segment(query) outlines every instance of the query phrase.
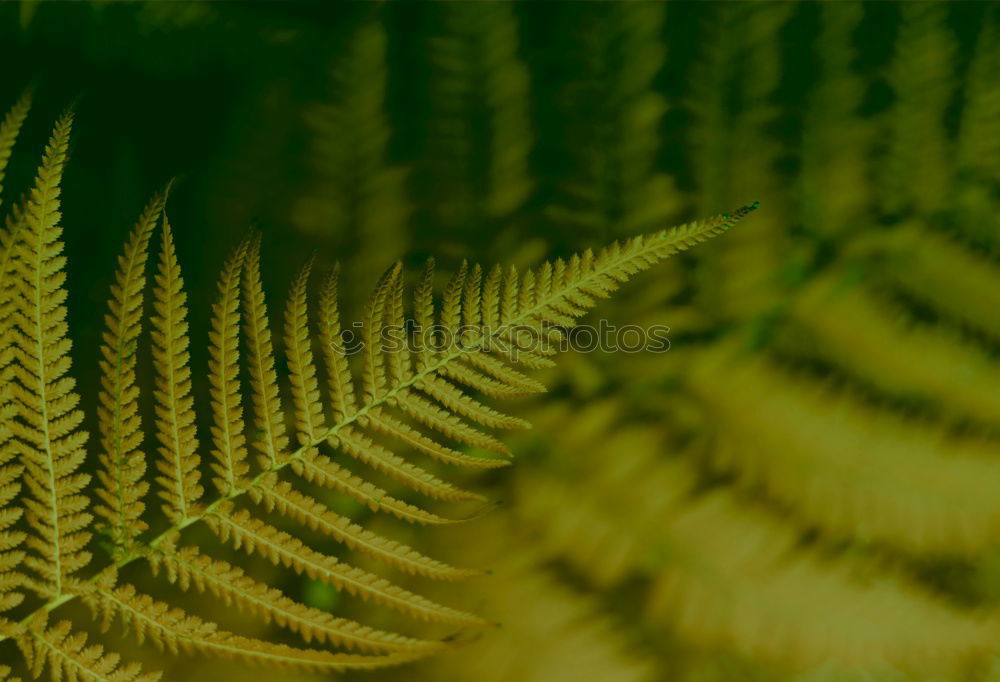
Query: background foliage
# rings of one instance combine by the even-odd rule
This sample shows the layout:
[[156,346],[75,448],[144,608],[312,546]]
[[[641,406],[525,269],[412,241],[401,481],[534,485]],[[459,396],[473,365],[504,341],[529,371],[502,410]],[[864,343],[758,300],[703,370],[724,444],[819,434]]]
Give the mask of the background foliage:
[[[34,77],[39,98],[23,146],[39,150],[52,117],[78,96],[79,117],[65,196],[71,301],[83,393],[97,392],[96,347],[101,307],[117,250],[147,196],[177,173],[171,215],[196,311],[209,308],[213,278],[228,249],[252,223],[264,232],[266,277],[284,282],[311,249],[346,262],[345,301],[359,301],[392,258],[415,264],[432,252],[450,270],[465,256],[522,264],[760,199],[763,209],[732,234],[666,265],[599,314],[613,321],[670,325],[672,349],[664,354],[573,354],[548,381],[558,388],[522,408],[537,425],[513,445],[522,461],[490,482],[503,510],[438,537],[407,538],[463,565],[493,566],[494,576],[463,586],[466,605],[505,624],[457,653],[381,676],[386,679],[521,681],[1000,680],[1000,314],[1000,15],[990,3],[497,3],[18,3],[0,4],[1,109]],[[211,680],[221,668],[197,660],[153,663],[178,679]],[[337,593],[306,583],[283,586],[322,608],[337,608]],[[24,187],[32,167],[14,166],[7,187]]]

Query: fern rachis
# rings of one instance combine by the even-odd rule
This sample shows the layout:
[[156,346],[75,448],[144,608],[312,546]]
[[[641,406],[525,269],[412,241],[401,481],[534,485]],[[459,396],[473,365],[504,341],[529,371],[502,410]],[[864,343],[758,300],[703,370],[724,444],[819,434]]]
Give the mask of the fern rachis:
[[[452,567],[362,527],[281,477],[282,470],[410,522],[436,525],[452,521],[392,495],[326,456],[324,448],[348,455],[411,490],[439,500],[484,501],[392,451],[387,441],[451,464],[492,467],[508,464],[506,448],[484,428],[512,428],[524,423],[484,405],[477,395],[524,395],[542,386],[513,366],[548,366],[548,352],[517,347],[515,332],[525,328],[547,336],[551,325],[567,326],[628,278],[659,260],[727,229],[755,207],[628,241],[523,273],[462,267],[447,286],[440,310],[433,302],[431,262],[414,294],[414,319],[425,329],[438,322],[450,343],[394,352],[378,347],[386,328],[405,329],[403,275],[398,263],[381,277],[365,311],[363,373],[357,383],[340,345],[336,269],[324,282],[317,306],[310,301],[311,263],[294,280],[284,320],[295,434],[287,434],[260,266],[260,240],[252,237],[238,246],[223,268],[210,333],[211,467],[219,497],[204,503],[199,478],[200,445],[194,421],[186,300],[171,229],[163,213],[166,193],[150,202],[126,245],[109,305],[101,362],[99,504],[96,511],[112,547],[112,563],[84,580],[76,575],[90,564],[91,515],[87,512],[89,476],[79,472],[87,439],[70,370],[70,342],[67,335],[59,194],[73,116],[67,114],[57,125],[31,193],[3,234],[2,308],[15,311],[2,329],[4,372],[13,393],[4,407],[0,447],[0,532],[17,520],[17,481],[23,478],[29,534],[26,557],[13,550],[0,555],[0,608],[16,608],[23,590],[37,598],[38,608],[16,622],[0,619],[0,640],[16,640],[36,675],[48,665],[56,678],[153,679],[91,645],[65,621],[48,626],[48,613],[78,596],[107,622],[119,618],[138,634],[172,650],[198,651],[274,665],[318,669],[368,668],[405,662],[441,650],[443,643],[382,632],[297,603],[234,566],[180,543],[182,530],[203,520],[219,540],[418,619],[471,626],[486,624],[482,618],[431,601],[376,575],[315,550],[265,519],[273,512],[405,572],[449,581],[478,573]],[[346,652],[295,648],[223,632],[213,624],[170,607],[118,580],[119,569],[141,558],[185,590],[192,586],[319,643],[344,648]],[[136,363],[146,361],[141,327],[150,326],[155,402],[156,483],[170,527],[149,539],[142,516],[148,491],[143,427],[139,419]],[[143,321],[147,259],[159,223],[159,257],[153,278],[152,317]],[[15,111],[0,128],[0,169],[4,163],[23,116]],[[483,323],[486,331],[454,342],[461,321]],[[499,458],[476,457],[462,453],[463,443],[497,452]],[[12,533],[2,546],[16,548],[22,538]],[[246,416],[259,437],[248,442]],[[12,447],[25,468],[10,464]],[[242,371],[249,377],[250,390],[244,394]],[[319,338],[318,362],[311,346]]]

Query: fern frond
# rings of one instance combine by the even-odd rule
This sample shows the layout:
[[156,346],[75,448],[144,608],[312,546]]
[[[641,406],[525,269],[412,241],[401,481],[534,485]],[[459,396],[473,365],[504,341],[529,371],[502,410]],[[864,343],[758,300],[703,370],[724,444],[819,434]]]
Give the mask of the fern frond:
[[511,265],[504,280],[504,286],[500,303],[501,319],[501,324],[508,324],[515,318],[518,311],[520,282],[516,266]]
[[[1000,305],[1000,289],[996,286],[1000,278],[1000,266],[944,235],[917,224],[908,224],[887,235],[876,244],[874,250],[887,262],[877,270],[882,277],[907,295],[929,306],[944,317],[996,340],[1000,340],[1000,317],[995,313]],[[961,277],[954,277],[955,272],[963,273]]]
[[[499,302],[502,277],[502,268],[496,264],[488,273],[483,281],[481,294],[478,287],[478,275],[476,281],[475,296],[480,299],[476,304],[481,310],[482,325],[488,329],[494,329],[500,327],[499,310]],[[473,274],[477,273],[479,269],[478,265],[473,267]]]
[[339,264],[337,264],[327,277],[324,283],[319,302],[319,310],[320,339],[328,382],[328,390],[333,422],[339,422],[353,415],[355,408],[354,386],[343,345],[342,331],[339,313],[338,292]]
[[[573,415],[589,421],[575,430],[565,414],[547,422],[566,425],[562,432],[554,432],[553,447],[554,452],[574,452],[581,460],[578,475],[558,476],[550,472],[525,472],[518,477],[515,516],[538,537],[537,550],[543,557],[562,561],[597,589],[610,590],[650,571],[651,558],[662,550],[664,526],[694,480],[693,471],[676,460],[661,457],[668,443],[664,430],[620,421],[620,409],[608,400],[580,407],[571,405]],[[614,515],[605,512],[614,508]]]
[[400,272],[394,280],[387,304],[386,316],[388,325],[383,338],[383,346],[386,352],[389,375],[388,379],[390,388],[397,388],[411,376],[413,361],[411,357],[407,334],[406,319],[404,311],[404,294],[403,276]]
[[530,423],[518,417],[502,413],[470,397],[459,388],[442,378],[432,376],[423,378],[414,384],[414,387],[439,403],[445,408],[456,414],[487,427],[501,429],[530,428]]
[[901,323],[899,310],[879,299],[868,287],[849,287],[842,276],[821,278],[801,293],[790,308],[794,324],[783,343],[783,348],[798,356],[823,359],[845,370],[859,382],[897,399],[933,406],[935,414],[960,422],[968,420],[994,428],[1000,427],[1000,394],[995,390],[1000,384],[1000,366],[981,349],[936,326]]
[[666,6],[660,3],[621,4],[604,3],[581,6],[566,19],[572,28],[565,72],[573,75],[559,94],[561,146],[568,172],[561,179],[554,205],[547,212],[555,224],[595,235],[607,236],[642,232],[678,213],[683,206],[672,179],[657,168],[661,144],[662,119],[669,105],[655,82],[667,59],[663,31]]
[[312,259],[300,271],[293,282],[285,312],[285,343],[298,439],[300,444],[316,443],[325,427],[311,344],[307,298],[307,289],[312,267]]
[[343,618],[336,618],[327,613],[296,602],[275,589],[254,580],[237,567],[205,556],[192,546],[166,552],[162,550],[150,557],[154,570],[164,570],[170,581],[186,591],[193,586],[220,599],[228,606],[235,605],[242,610],[278,624],[300,634],[307,643],[313,641],[365,652],[419,651],[440,650],[442,643],[415,639],[377,630]]
[[821,62],[822,75],[810,97],[803,124],[801,185],[798,194],[803,224],[810,232],[825,236],[840,234],[863,222],[861,217],[871,196],[871,188],[868,176],[872,136],[870,127],[859,124],[858,113],[863,101],[867,82],[853,69],[857,51],[849,48],[852,35],[864,17],[863,6],[858,2],[820,5],[822,28],[816,42]]
[[483,297],[482,284],[482,267],[478,264],[474,264],[464,283],[461,305],[462,325],[471,329],[481,326],[483,322],[481,307]]
[[71,340],[67,339],[65,273],[62,251],[59,196],[73,116],[68,112],[56,124],[24,212],[25,229],[16,247],[17,269],[14,326],[10,331],[15,365],[12,389],[19,417],[11,423],[25,469],[25,482],[31,496],[24,501],[31,532],[26,544],[32,552],[23,563],[38,575],[31,587],[46,597],[61,598],[66,580],[91,560],[84,548],[91,535],[86,529],[92,517],[86,511],[88,500],[82,493],[91,476],[77,472],[85,457],[84,444],[89,436],[80,427],[83,417],[69,372]]
[[426,330],[433,329],[436,319],[433,293],[435,262],[433,258],[429,258],[425,263],[424,269],[420,280],[413,293],[413,313],[415,328],[425,332],[414,334],[413,341],[414,359],[416,371],[421,374],[430,363],[435,343],[433,339],[428,337]]
[[[400,409],[412,416],[415,420],[453,440],[505,456],[511,454],[508,448],[496,438],[475,428],[445,409],[413,392],[408,392],[400,395],[397,402]],[[463,463],[478,466],[504,466],[503,460],[474,461],[468,462],[463,460]],[[494,415],[487,415],[487,421],[493,421]]]
[[[694,174],[699,184],[700,204],[717,204],[726,198],[730,191],[731,171],[726,161],[733,152],[733,143],[742,131],[736,130],[727,106],[725,90],[722,84],[739,81],[735,72],[739,69],[740,43],[736,40],[721,39],[731,33],[735,36],[741,20],[739,7],[729,4],[716,5],[712,16],[704,21],[708,35],[702,37],[699,55],[690,72],[690,84],[685,104],[697,122],[688,133],[694,167]],[[745,101],[743,111],[751,111]]]
[[230,659],[282,668],[294,667],[314,671],[339,671],[351,669],[371,669],[410,662],[431,652],[395,652],[390,654],[373,656],[330,652],[292,647],[244,637],[220,630],[214,625],[138,592],[130,585],[125,584],[109,590],[100,590],[88,599],[89,604],[103,618],[106,628],[117,614],[141,642],[148,638],[158,646],[174,653],[180,651],[204,653]]
[[[148,205],[127,244],[112,293],[102,351],[100,514],[111,529],[113,564],[85,581],[74,574],[89,561],[85,487],[90,478],[76,472],[83,459],[82,415],[69,377],[58,200],[71,118],[61,120],[44,158],[35,190],[4,233],[0,305],[13,311],[14,328],[0,328],[13,349],[0,366],[14,400],[0,403],[0,439],[11,433],[26,470],[30,557],[18,553],[19,534],[9,531],[19,516],[8,504],[18,493],[8,438],[0,442],[0,607],[17,606],[21,585],[35,590],[46,602],[16,624],[0,620],[0,638],[21,641],[33,665],[49,665],[56,675],[132,680],[137,668],[116,669],[116,658],[89,647],[62,626],[44,631],[44,615],[78,596],[108,622],[120,617],[135,633],[173,651],[199,651],[233,659],[311,670],[365,669],[407,662],[441,649],[443,644],[376,630],[302,605],[198,547],[177,548],[185,528],[203,520],[221,541],[420,620],[477,627],[490,624],[482,618],[430,600],[378,576],[318,552],[260,518],[273,512],[404,573],[448,581],[480,575],[480,571],[455,567],[362,526],[296,485],[304,479],[412,523],[441,525],[455,522],[401,498],[337,463],[326,451],[348,456],[413,491],[440,500],[485,502],[485,497],[462,489],[408,460],[413,451],[450,464],[484,468],[506,465],[510,452],[488,429],[522,427],[527,423],[486,406],[459,384],[493,394],[522,395],[545,387],[516,367],[547,366],[552,350],[510,346],[520,327],[535,329],[537,338],[552,339],[627,278],[665,257],[731,227],[756,206],[577,256],[528,273],[493,268],[480,286],[483,269],[463,264],[445,291],[440,315],[435,312],[431,261],[413,299],[423,341],[413,358],[400,263],[382,275],[364,312],[359,392],[341,339],[336,268],[323,285],[316,311],[309,308],[310,261],[294,279],[285,312],[284,335],[297,445],[287,436],[261,274],[259,238],[246,239],[224,263],[211,318],[208,373],[215,500],[201,502],[185,293],[168,220],[163,216],[163,238],[153,295],[152,337],[158,483],[170,525],[153,539],[144,539],[145,457],[141,450],[135,356],[140,330],[148,244],[166,199],[160,195]],[[167,606],[118,581],[118,569],[141,559],[185,590],[193,587],[313,641],[375,654],[365,655],[300,649],[242,637]],[[250,474],[240,377],[248,377],[259,472]],[[322,391],[312,345],[319,339],[326,380]],[[479,457],[462,452],[466,444],[501,456]],[[428,343],[434,322],[440,321],[441,344]],[[462,321],[483,329],[459,338]],[[299,476],[294,483],[282,479],[284,468]],[[246,494],[247,510],[233,502]]]
[[[466,455],[441,444],[413,428],[389,415],[373,409],[367,416],[369,425],[374,429],[394,438],[419,451],[433,458],[450,464],[489,468],[506,466],[510,461]],[[422,417],[440,411],[429,403],[424,403],[425,408],[416,412]],[[498,443],[496,439],[484,435],[483,442],[489,444]]]
[[686,100],[694,120],[684,135],[686,148],[690,149],[697,195],[696,210],[702,212],[709,206],[724,205],[746,196],[758,196],[770,206],[766,217],[756,223],[754,230],[736,234],[724,244],[716,244],[702,254],[711,261],[698,285],[698,305],[716,319],[745,320],[772,306],[783,293],[775,276],[785,265],[791,245],[782,226],[789,210],[784,178],[775,171],[787,152],[772,132],[783,124],[782,110],[776,104],[782,79],[781,30],[797,8],[788,3],[714,3],[698,38],[699,54],[688,79]]
[[[324,555],[304,545],[300,540],[253,517],[249,512],[240,511],[230,514],[213,514],[207,518],[208,524],[221,539],[246,552],[260,554],[276,565],[281,565],[359,597],[384,605],[421,620],[477,626],[485,623],[481,618],[433,602],[393,584],[389,581],[358,568],[350,566],[331,556]],[[465,570],[464,575],[456,574],[457,579],[479,574]]]
[[199,482],[196,427],[191,392],[191,377],[186,300],[181,273],[168,220],[164,214],[162,224],[162,243],[154,293],[154,314],[151,321],[152,354],[156,373],[155,395],[156,401],[156,434],[160,445],[156,465],[160,475],[156,480],[160,487],[159,495],[165,500],[164,509],[168,518],[175,523],[182,523],[194,515],[194,508],[203,492]]
[[604,249],[592,258],[577,258],[568,265],[558,260],[551,268],[541,267],[538,279],[547,279],[533,306],[520,312],[508,327],[539,321],[552,321],[556,324],[562,324],[561,319],[571,323],[598,299],[607,297],[623,283],[639,272],[666,258],[700,243],[729,229],[759,206],[755,203],[738,209],[732,215],[726,214],[615,243]]
[[72,624],[68,621],[63,621],[51,627],[44,627],[44,622],[36,625],[18,641],[36,679],[47,667],[54,682],[65,679],[69,682],[92,680],[96,682],[154,682],[162,676],[158,673],[143,673],[138,663],[120,665],[120,656],[115,653],[106,653],[100,645],[87,646],[85,634],[72,631]]
[[[448,281],[443,292],[441,307],[437,318],[439,328],[434,351],[439,352],[453,349],[457,344],[458,340],[453,332],[461,323],[462,298],[468,273],[468,264],[464,259]],[[428,272],[432,272],[433,264],[428,262]]]
[[386,491],[363,479],[337,464],[329,458],[311,449],[291,463],[291,469],[308,481],[336,490],[360,502],[374,511],[379,510],[386,511],[401,519],[422,524],[445,524],[453,522],[391,496]]
[[362,342],[364,346],[363,397],[365,404],[371,404],[381,398],[387,387],[387,380],[383,344],[384,319],[388,297],[395,287],[395,282],[401,273],[401,264],[397,262],[384,273],[377,282],[364,311],[362,331]]
[[[491,515],[475,527],[468,527],[458,543],[462,555],[495,568],[490,587],[481,597],[484,601],[483,610],[496,615],[504,627],[485,637],[466,643],[443,657],[429,661],[413,672],[410,679],[423,681],[473,679],[479,682],[546,682],[569,678],[577,682],[651,682],[656,679],[653,655],[633,646],[628,635],[630,621],[607,614],[599,595],[569,587],[547,563],[547,555],[538,551],[530,536],[504,512]],[[687,677],[676,677],[687,682],[695,682]],[[510,547],[519,547],[517,552],[506,551]]]
[[260,235],[250,241],[244,266],[242,283],[245,333],[248,347],[248,362],[252,395],[255,427],[258,433],[252,444],[262,453],[265,468],[276,466],[279,462],[279,456],[286,451],[288,444],[274,366],[274,356],[263,289],[260,277]]
[[[462,358],[467,362],[490,379],[499,383],[502,390],[512,395],[528,395],[545,391],[546,387],[542,382],[514,369],[492,354],[483,352],[479,353],[470,353]],[[507,324],[502,321],[497,324]],[[591,307],[593,302],[589,301]]]
[[31,108],[33,94],[30,89],[25,91],[5,116],[0,125],[0,200],[2,200],[3,183],[5,178],[7,168],[13,148],[19,135],[21,128]]
[[891,214],[910,209],[924,215],[941,208],[946,198],[952,161],[950,144],[945,135],[940,134],[953,93],[955,40],[948,25],[946,7],[938,4],[913,3],[901,6],[902,20],[888,77],[896,98],[887,119],[888,148],[885,155],[882,183],[885,189],[881,194],[885,211]]
[[986,14],[978,35],[974,54],[966,81],[957,157],[959,166],[964,170],[973,170],[992,180],[997,180],[1000,166],[1000,125],[996,124],[1000,116],[1000,96],[992,85],[992,76],[1000,67],[1000,18],[995,8],[991,8]]
[[797,536],[774,517],[746,505],[723,493],[705,498],[676,515],[668,522],[669,544],[675,558],[658,576],[647,601],[649,613],[688,640],[707,646],[733,646],[753,657],[787,662],[802,668],[832,659],[854,667],[883,667],[887,661],[904,668],[928,669],[934,665],[956,661],[987,647],[996,626],[947,604],[890,573],[878,579],[860,579],[851,561],[829,563],[802,548],[792,552]]
[[299,492],[285,481],[256,486],[249,493],[250,497],[265,506],[269,511],[275,510],[324,535],[331,537],[353,549],[359,550],[403,571],[439,579],[453,580],[468,576],[468,571],[457,569],[425,556],[407,546],[380,536],[359,526],[346,517],[340,516],[312,498]]
[[216,475],[215,484],[222,494],[228,496],[236,493],[249,470],[246,460],[246,449],[239,377],[238,372],[239,342],[238,336],[240,315],[239,307],[241,274],[249,245],[245,240],[227,260],[218,283],[219,301],[213,304],[212,327],[210,347],[209,379],[211,386],[213,421],[212,433],[214,445],[212,468]]
[[19,569],[26,554],[20,548],[25,538],[25,533],[14,526],[23,514],[23,510],[15,501],[21,490],[20,478],[24,469],[22,465],[12,461],[17,454],[17,448],[12,440],[11,423],[16,414],[16,407],[9,399],[10,390],[5,385],[0,391],[0,613],[10,610],[22,602],[23,596],[17,590],[24,578]]
[[689,375],[689,385],[715,419],[723,436],[713,452],[717,465],[736,472],[747,483],[758,484],[807,523],[837,536],[883,544],[913,553],[954,553],[971,555],[993,545],[1000,537],[1000,500],[995,493],[1000,485],[1000,464],[994,456],[995,445],[986,440],[950,436],[939,428],[915,426],[895,416],[875,414],[859,401],[795,380],[758,359],[734,364],[723,356],[706,356]]
[[631,619],[642,619],[665,636],[679,636],[692,646],[736,651],[766,665],[807,669],[829,660],[865,670],[890,663],[923,671],[938,663],[957,660],[986,646],[996,626],[996,621],[950,604],[906,577],[867,557],[864,551],[823,553],[802,544],[797,515],[755,503],[732,489],[705,490],[694,451],[664,458],[671,429],[627,421],[628,407],[612,399],[584,406],[568,405],[548,425],[566,423],[565,430],[549,429],[557,448],[583,460],[574,471],[520,470],[514,514],[538,539],[540,557],[571,569],[575,577],[605,593],[625,585],[640,591],[627,612]]
[[956,148],[956,172],[953,185],[954,203],[960,210],[961,219],[956,221],[962,233],[996,252],[1000,247],[1000,240],[995,225],[995,219],[1000,203],[996,191],[1000,177],[1000,94],[992,84],[994,74],[1000,71],[1000,15],[995,7],[990,7],[983,19],[970,65],[966,74],[960,123]]
[[435,29],[425,48],[430,67],[428,83],[432,111],[428,123],[426,183],[436,223],[447,231],[485,225],[508,216],[524,204],[534,185],[530,172],[529,157],[533,142],[528,103],[530,99],[529,75],[518,53],[518,18],[512,7],[502,4],[472,6],[449,4],[435,7]]
[[401,256],[410,238],[407,223],[411,209],[408,193],[409,170],[390,161],[393,126],[387,111],[387,82],[391,45],[381,21],[375,16],[363,19],[337,46],[337,53],[329,73],[328,96],[322,101],[308,107],[303,118],[311,133],[309,155],[312,176],[293,211],[292,220],[301,230],[334,238],[340,251],[350,255],[346,269],[352,281],[377,276],[386,262]]
[[478,494],[463,490],[434,476],[425,470],[412,464],[373,441],[362,433],[348,428],[338,430],[336,437],[330,440],[332,447],[338,447],[353,457],[399,481],[418,492],[437,499],[452,501],[469,501],[482,502],[486,499]]
[[[13,526],[23,515],[23,509],[17,500],[22,488],[23,465],[15,460],[20,449],[13,435],[14,420],[17,414],[17,406],[13,399],[13,379],[14,373],[11,329],[13,322],[15,300],[17,295],[16,247],[20,239],[20,233],[25,227],[22,210],[16,210],[9,216],[6,227],[0,227],[0,614],[15,607],[24,599],[17,589],[25,577],[19,569],[25,555],[20,548],[26,534]],[[23,96],[0,124],[0,191],[10,153],[30,105],[30,91]]]
[[108,524],[108,536],[121,553],[128,553],[133,539],[149,526],[140,518],[145,506],[143,501],[149,485],[142,480],[146,468],[145,455],[140,449],[142,438],[135,370],[141,322],[145,273],[149,241],[168,196],[165,192],[155,197],[145,208],[120,257],[116,278],[109,301],[102,347],[100,404],[98,411],[102,451],[98,493],[102,503],[94,510]]
[[469,388],[492,398],[503,399],[513,399],[530,395],[541,388],[527,389],[511,386],[504,382],[476,371],[466,365],[461,365],[456,363],[442,367],[441,371],[446,377]]

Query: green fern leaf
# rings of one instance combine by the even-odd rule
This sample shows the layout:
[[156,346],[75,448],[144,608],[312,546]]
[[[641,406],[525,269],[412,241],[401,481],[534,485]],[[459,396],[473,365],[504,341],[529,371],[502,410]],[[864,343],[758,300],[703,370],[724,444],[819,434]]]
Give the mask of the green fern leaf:
[[[16,640],[37,675],[46,667],[55,679],[135,680],[152,679],[73,633],[69,623],[46,627],[48,613],[79,597],[106,625],[120,619],[134,635],[168,649],[307,671],[370,669],[409,662],[443,649],[448,644],[377,630],[309,607],[251,578],[242,568],[211,557],[212,547],[193,548],[183,542],[184,529],[203,521],[220,541],[419,620],[483,628],[488,620],[429,599],[377,575],[315,550],[276,523],[329,540],[396,570],[441,581],[466,579],[483,572],[449,565],[329,508],[315,488],[344,493],[376,512],[428,526],[455,523],[408,497],[482,504],[486,498],[443,479],[433,464],[490,469],[508,464],[510,452],[491,430],[524,427],[525,422],[487,407],[475,393],[516,397],[544,390],[544,385],[523,371],[549,363],[555,348],[523,348],[515,342],[524,330],[535,340],[550,341],[633,275],[676,253],[732,227],[757,206],[577,255],[524,273],[462,265],[445,290],[441,308],[435,307],[430,263],[414,295],[416,319],[431,326],[413,329],[407,319],[403,269],[397,262],[378,281],[362,317],[360,372],[355,372],[341,339],[335,267],[315,303],[310,295],[312,262],[294,278],[285,311],[284,337],[296,443],[287,434],[260,266],[260,238],[245,239],[226,260],[218,281],[218,300],[212,305],[208,372],[212,471],[217,494],[207,502],[197,480],[201,458],[194,416],[186,300],[163,192],[145,208],[121,258],[103,336],[98,422],[101,434],[96,510],[111,539],[110,564],[86,578],[79,575],[91,558],[85,548],[95,527],[87,510],[89,476],[80,473],[86,439],[70,366],[58,200],[72,117],[67,114],[56,127],[31,194],[4,234],[3,305],[12,312],[13,326],[4,327],[4,376],[10,377],[11,399],[0,405],[0,607],[17,606],[22,585],[36,593],[40,604],[17,624],[0,621],[0,640]],[[333,650],[298,648],[230,633],[119,582],[119,568],[142,560],[184,591],[198,590]],[[158,222],[163,224],[159,261],[153,284],[150,352],[154,374],[157,485],[168,527],[151,538],[147,528],[144,432],[138,415],[141,393],[139,363],[147,360],[141,333],[148,246]],[[11,529],[20,512],[10,506],[21,481],[27,490],[28,554],[16,550],[21,536]],[[389,480],[383,488],[330,456],[345,455]],[[247,395],[252,430],[260,435],[248,444],[244,405]],[[475,456],[462,451],[470,445],[496,456]],[[411,460],[412,453],[429,458],[431,467]],[[10,464],[16,451],[25,468]]]

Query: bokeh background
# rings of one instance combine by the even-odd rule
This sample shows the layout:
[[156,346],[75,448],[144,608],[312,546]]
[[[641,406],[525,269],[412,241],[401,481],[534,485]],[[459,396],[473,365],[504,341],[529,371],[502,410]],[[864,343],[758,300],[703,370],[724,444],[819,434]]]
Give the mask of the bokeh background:
[[[386,533],[462,565],[492,567],[493,576],[462,585],[420,587],[503,623],[447,657],[358,679],[451,682],[1000,681],[1000,72],[1000,13],[995,3],[660,3],[8,2],[0,4],[0,104],[4,109],[33,81],[37,102],[5,191],[11,196],[26,187],[52,118],[75,101],[79,114],[65,194],[71,315],[83,394],[96,394],[99,319],[119,247],[147,197],[177,175],[169,210],[193,302],[193,338],[204,338],[214,279],[228,249],[251,227],[263,231],[271,300],[280,300],[294,269],[314,251],[323,262],[344,261],[347,311],[356,312],[379,272],[395,258],[413,266],[432,253],[447,271],[465,257],[523,265],[759,200],[763,207],[737,229],[645,275],[590,319],[671,327],[671,352],[570,354],[544,378],[551,392],[513,407],[537,426],[512,438],[517,467],[476,482],[504,504],[492,515],[445,534],[387,525]],[[135,654],[179,680],[308,679],[192,659],[179,662],[140,648]],[[362,609],[319,585],[274,573],[270,579],[311,604],[349,613]],[[204,367],[204,344],[195,343],[194,363]]]

